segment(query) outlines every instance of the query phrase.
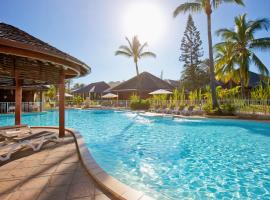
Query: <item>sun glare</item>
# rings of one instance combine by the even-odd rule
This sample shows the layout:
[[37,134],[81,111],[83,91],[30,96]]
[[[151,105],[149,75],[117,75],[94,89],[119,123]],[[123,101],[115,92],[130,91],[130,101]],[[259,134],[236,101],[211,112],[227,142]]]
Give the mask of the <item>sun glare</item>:
[[139,39],[144,42],[144,41],[151,42],[151,43],[155,42],[162,37],[163,34],[165,29],[165,19],[164,15],[160,6],[156,4],[148,2],[142,3],[143,2],[139,2],[137,3],[129,4],[123,17],[124,23],[124,34],[129,37],[131,37],[135,35],[138,35]]

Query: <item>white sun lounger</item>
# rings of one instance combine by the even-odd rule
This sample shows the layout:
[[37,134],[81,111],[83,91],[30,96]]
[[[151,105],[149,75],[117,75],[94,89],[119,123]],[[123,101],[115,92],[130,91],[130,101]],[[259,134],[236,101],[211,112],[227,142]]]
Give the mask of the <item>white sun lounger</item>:
[[0,145],[0,161],[2,161],[2,162],[7,160],[10,159],[10,158],[12,154],[13,153],[18,149],[22,147],[21,145],[23,144],[15,143],[3,143],[1,144]]
[[0,134],[4,139],[5,140],[1,142],[0,147],[0,161],[4,161],[8,160],[15,151],[23,147],[30,147],[33,151],[37,151],[41,149],[41,148],[45,142],[50,141],[59,142],[59,138],[57,133],[45,131],[43,131],[35,133],[29,132],[24,130],[23,128],[21,133],[19,130],[12,130],[6,131],[2,129],[1,133]]
[[29,146],[30,147],[35,151],[41,150],[40,149],[44,143],[48,141],[59,142],[59,138],[57,133],[53,132],[43,131],[42,132],[34,133],[30,135],[18,137],[11,139],[17,143],[21,143],[25,146]]

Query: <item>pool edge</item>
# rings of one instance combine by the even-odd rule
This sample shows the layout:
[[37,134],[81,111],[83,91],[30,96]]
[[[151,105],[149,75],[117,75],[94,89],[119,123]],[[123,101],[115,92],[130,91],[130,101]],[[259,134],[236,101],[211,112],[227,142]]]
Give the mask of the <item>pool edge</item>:
[[[82,136],[79,132],[74,129],[66,128],[67,132],[71,133],[74,138],[75,143],[79,158],[81,162],[84,166],[88,173],[94,181],[98,186],[100,190],[110,198],[112,199],[121,200],[152,200],[154,199],[146,195],[142,191],[138,191],[123,183],[111,176],[104,170],[99,166],[88,149],[86,144]],[[31,128],[39,128],[58,129],[58,127],[52,126],[31,126]]]

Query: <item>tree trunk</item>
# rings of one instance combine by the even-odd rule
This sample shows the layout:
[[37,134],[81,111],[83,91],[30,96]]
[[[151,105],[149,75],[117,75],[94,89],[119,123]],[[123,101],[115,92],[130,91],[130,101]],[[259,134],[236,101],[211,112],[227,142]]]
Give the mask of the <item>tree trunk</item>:
[[233,82],[231,78],[229,81],[229,87],[231,90],[233,86]]
[[139,97],[141,97],[141,80],[139,75],[138,64],[136,60],[135,62],[137,77],[137,82],[138,80],[137,84],[137,88]]
[[242,99],[245,99],[245,85],[243,77],[243,74],[242,76],[240,69],[239,71],[240,83],[241,89],[241,93]]
[[212,104],[213,108],[219,108],[216,95],[216,87],[215,80],[214,65],[213,52],[212,41],[211,24],[211,14],[207,14],[208,33],[208,38],[209,54],[209,58],[210,64],[209,62],[210,72],[210,84],[212,96]]
[[243,80],[241,77],[240,85],[241,83],[241,87],[242,99],[245,99],[245,85]]
[[137,61],[135,61],[136,71],[138,77],[139,75],[139,73]]

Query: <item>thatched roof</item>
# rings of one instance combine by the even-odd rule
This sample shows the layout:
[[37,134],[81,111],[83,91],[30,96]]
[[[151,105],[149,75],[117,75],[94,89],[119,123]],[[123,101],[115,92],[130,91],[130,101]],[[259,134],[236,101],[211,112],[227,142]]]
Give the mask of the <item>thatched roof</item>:
[[[83,76],[90,72],[90,67],[81,61],[70,55],[65,53],[33,36],[11,25],[3,23],[0,23],[0,78],[3,77],[13,79],[14,77],[14,71],[19,74],[20,79],[24,80],[28,80],[28,82],[24,82],[23,85],[28,85],[29,80],[33,84],[50,84],[58,82],[61,70],[65,70],[65,77],[68,78]],[[13,83],[7,80],[8,84],[13,84]],[[7,84],[4,80],[3,79],[3,84]]]
[[248,87],[249,87],[253,88],[258,86],[258,84],[259,86],[261,82],[265,80],[262,80],[267,77],[264,77],[261,75],[250,71],[249,74],[249,80]]
[[[270,81],[269,77],[261,75],[257,73],[250,71],[249,72],[249,81],[247,87],[250,88],[254,88],[258,86],[262,83],[266,83],[269,79]],[[229,82],[226,84],[223,83],[219,81],[218,83],[217,81],[217,85],[222,85],[220,86],[224,87],[229,84]],[[241,84],[237,83],[233,82],[233,85],[239,85]]]
[[111,92],[117,92],[134,91],[138,91],[140,87],[140,91],[143,92],[151,92],[159,89],[163,89],[168,90],[170,91],[174,89],[173,86],[159,78],[147,72],[141,72],[143,73],[139,74],[139,77],[136,76],[122,83],[117,86],[110,89]]
[[74,94],[93,93],[102,93],[109,88],[111,87],[106,83],[103,81],[100,82],[98,82],[92,83],[81,88],[72,92]]

